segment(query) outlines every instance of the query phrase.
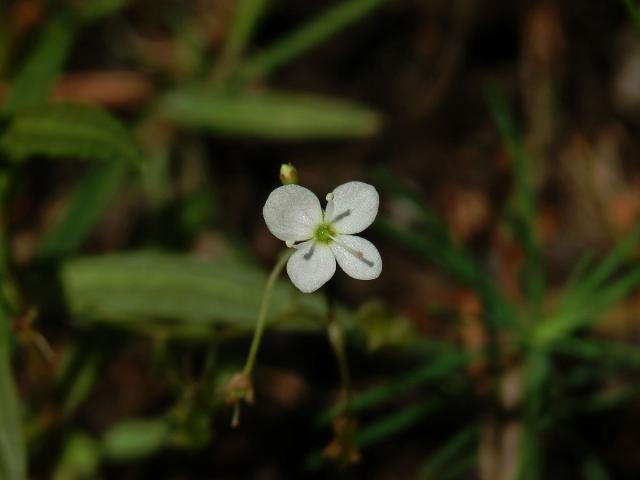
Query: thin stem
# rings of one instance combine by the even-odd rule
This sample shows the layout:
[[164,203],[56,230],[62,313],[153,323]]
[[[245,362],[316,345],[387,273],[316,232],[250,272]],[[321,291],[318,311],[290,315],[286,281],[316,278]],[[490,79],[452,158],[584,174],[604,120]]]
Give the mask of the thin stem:
[[280,274],[284,268],[290,256],[293,254],[294,250],[289,250],[282,254],[279,260],[274,267],[270,275],[266,285],[261,304],[259,314],[250,349],[243,372],[248,376],[250,376],[254,366],[262,336],[265,328],[269,305],[273,288]]
[[348,364],[348,360],[344,343],[344,338],[340,329],[340,328],[335,320],[332,320],[328,327],[328,332],[337,362],[345,399],[345,411],[351,403],[352,393],[350,373]]
[[348,411],[352,400],[352,393],[351,378],[343,333],[335,317],[335,313],[333,303],[329,300],[329,309],[327,329],[328,338],[337,361],[340,378],[344,396],[344,400],[343,411]]

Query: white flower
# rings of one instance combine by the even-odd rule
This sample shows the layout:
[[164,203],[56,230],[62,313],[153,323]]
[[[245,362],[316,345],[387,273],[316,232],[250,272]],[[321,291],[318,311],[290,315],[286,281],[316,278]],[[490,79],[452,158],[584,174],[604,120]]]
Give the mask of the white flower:
[[268,228],[274,236],[286,242],[287,246],[298,250],[288,259],[287,272],[294,285],[302,291],[308,293],[317,290],[332,277],[336,269],[336,261],[347,274],[355,279],[368,280],[375,279],[380,275],[382,267],[381,257],[375,246],[366,239],[353,235],[362,231],[372,224],[377,214],[379,203],[379,195],[373,186],[357,181],[342,184],[327,196],[327,209],[323,212],[318,198],[309,190],[298,185],[292,184],[279,187],[270,194],[263,209],[263,215]]

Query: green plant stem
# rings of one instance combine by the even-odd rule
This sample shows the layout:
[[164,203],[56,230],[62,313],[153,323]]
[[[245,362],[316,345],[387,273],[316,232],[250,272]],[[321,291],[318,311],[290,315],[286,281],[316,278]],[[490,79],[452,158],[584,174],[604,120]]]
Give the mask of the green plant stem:
[[243,372],[248,376],[250,376],[254,366],[262,336],[265,328],[269,305],[273,289],[278,278],[285,266],[290,256],[291,256],[295,250],[291,249],[282,254],[280,258],[274,267],[268,279],[263,296],[261,304],[258,318],[249,352]]
[[351,380],[343,332],[335,318],[334,311],[330,304],[327,328],[328,337],[337,362],[341,383],[344,394],[344,402],[342,411],[348,411],[352,400],[352,391]]
[[384,4],[388,0],[351,0],[349,1],[338,1],[337,5],[313,20],[245,62],[239,69],[238,76],[243,81],[252,81],[263,77],[314,47],[363,17],[376,8]]

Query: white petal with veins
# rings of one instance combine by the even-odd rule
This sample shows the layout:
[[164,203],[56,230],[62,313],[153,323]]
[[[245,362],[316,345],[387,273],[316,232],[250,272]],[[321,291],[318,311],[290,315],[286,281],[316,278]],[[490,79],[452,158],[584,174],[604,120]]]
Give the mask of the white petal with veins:
[[299,246],[287,262],[287,272],[293,284],[300,290],[306,293],[310,293],[318,289],[328,281],[332,277],[336,270],[336,261],[334,255],[328,246],[320,243],[310,242],[305,242],[304,247]]
[[372,243],[362,237],[350,235],[338,235],[330,247],[339,265],[347,274],[353,278],[361,280],[371,280],[376,278],[380,275],[382,268],[382,260],[378,250]]
[[375,188],[368,184],[362,182],[352,181],[339,186],[332,192],[332,196],[327,205],[325,216],[325,221],[331,222],[338,233],[349,234],[354,234],[362,231],[372,224],[377,214],[379,205],[379,196]]
[[315,227],[322,222],[323,214],[318,198],[309,190],[294,183],[276,188],[269,196],[263,208],[263,215],[268,228],[274,236],[284,241],[300,241],[310,239],[313,235]]

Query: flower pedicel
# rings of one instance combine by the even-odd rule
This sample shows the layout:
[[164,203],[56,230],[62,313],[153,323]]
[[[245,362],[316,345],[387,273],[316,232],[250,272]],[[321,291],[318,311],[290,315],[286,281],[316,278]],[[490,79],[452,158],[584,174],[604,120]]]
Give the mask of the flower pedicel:
[[274,190],[269,196],[263,208],[263,215],[267,226],[273,235],[285,242],[288,247],[296,249],[287,262],[287,272],[294,285],[303,292],[308,293],[315,291],[327,282],[336,271],[336,262],[352,278],[363,280],[372,280],[380,275],[382,268],[382,260],[377,248],[369,241],[353,234],[359,233],[372,224],[377,214],[379,205],[379,195],[374,187],[366,183],[354,181],[339,186],[331,193],[327,195],[327,209],[323,212],[318,198],[309,190],[296,184],[284,185]]

